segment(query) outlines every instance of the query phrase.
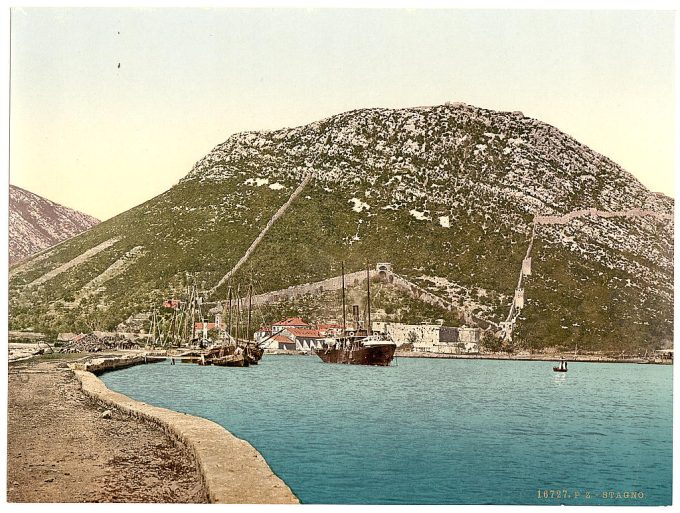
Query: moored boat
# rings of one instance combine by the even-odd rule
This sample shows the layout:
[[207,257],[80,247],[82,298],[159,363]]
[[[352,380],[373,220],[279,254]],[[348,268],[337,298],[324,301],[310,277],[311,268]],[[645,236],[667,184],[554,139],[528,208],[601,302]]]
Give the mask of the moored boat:
[[217,357],[212,359],[212,364],[217,366],[236,367],[248,367],[249,365],[245,358],[243,354],[232,354],[227,356]]
[[347,337],[335,339],[334,343],[328,344],[323,348],[316,351],[316,353],[324,363],[335,363],[361,365],[386,366],[390,365],[396,350],[396,342],[377,335],[372,335],[363,337]]
[[249,287],[248,300],[248,316],[245,340],[239,337],[239,330],[241,321],[240,296],[237,298],[235,320],[234,324],[235,328],[235,336],[232,335],[232,289],[229,285],[228,300],[228,327],[225,340],[210,347],[201,353],[201,360],[198,362],[202,365],[214,364],[218,366],[235,367],[245,367],[258,364],[263,355],[264,351],[259,345],[250,341],[251,302],[252,296],[252,283]]
[[257,365],[264,354],[264,350],[256,344],[252,343],[247,343],[244,348],[244,356],[247,362],[252,365]]
[[567,371],[567,361],[563,359],[560,362],[559,366],[555,367],[553,367],[553,371],[556,372],[562,372],[566,373]]
[[347,334],[346,323],[345,290],[344,273],[344,261],[342,267],[342,296],[343,326],[341,336],[335,338],[316,351],[317,356],[325,363],[331,363],[378,366],[389,366],[394,356],[396,349],[396,343],[384,335],[371,334],[370,297],[370,273],[367,265],[367,327],[363,330],[357,330],[351,334]]

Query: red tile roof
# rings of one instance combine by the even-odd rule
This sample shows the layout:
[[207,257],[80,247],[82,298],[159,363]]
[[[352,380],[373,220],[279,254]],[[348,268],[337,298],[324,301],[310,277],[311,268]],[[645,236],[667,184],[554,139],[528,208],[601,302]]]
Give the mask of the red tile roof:
[[319,330],[336,329],[341,329],[343,325],[338,324],[334,324],[330,323],[332,324],[318,324],[317,327]]
[[295,318],[288,318],[282,321],[275,323],[273,323],[273,326],[309,326],[309,323],[308,323],[301,318],[297,317],[293,317]]
[[281,335],[276,335],[269,340],[272,340],[278,343],[294,344],[295,342],[289,338],[285,336]]
[[[215,323],[205,323],[206,327],[208,330],[213,329],[217,327],[217,324]],[[202,330],[204,326],[204,323],[202,322],[199,322],[195,323],[195,329],[197,329]]]
[[319,330],[315,329],[293,328],[286,328],[286,331],[290,333],[295,337],[314,338],[322,338],[320,334]]

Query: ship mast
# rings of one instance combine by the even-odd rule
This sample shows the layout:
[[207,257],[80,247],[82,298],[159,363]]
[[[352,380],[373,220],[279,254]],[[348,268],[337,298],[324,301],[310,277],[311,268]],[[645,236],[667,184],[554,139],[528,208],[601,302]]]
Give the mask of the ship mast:
[[232,292],[231,281],[228,288],[228,335],[229,343],[231,342],[232,334]]
[[156,322],[156,309],[154,305],[153,308],[151,327],[150,329],[151,335],[151,346],[154,347],[155,345]]
[[343,338],[346,334],[346,316],[345,293],[345,281],[344,264],[343,260],[341,265],[342,279],[342,303],[343,325],[343,330],[342,332]]
[[252,278],[251,276],[251,281],[249,285],[248,296],[248,309],[247,324],[246,339],[246,343],[250,343],[250,333],[251,317],[252,295]]
[[368,260],[366,269],[367,275],[367,315],[368,319],[367,334],[369,337],[372,333],[371,320],[371,315],[370,292],[370,274]]
[[196,287],[196,283],[195,276],[192,276],[193,280],[192,279],[191,298],[191,341],[193,342],[196,338],[196,310],[197,302]]
[[237,288],[236,312],[236,345],[238,345],[239,341],[239,335],[240,313],[240,285],[238,285]]
[[188,336],[188,311],[187,313],[189,294],[190,296],[189,287],[187,283],[186,296],[187,300],[182,303],[180,307],[182,312],[182,323],[180,339],[182,344],[190,344],[187,340]]

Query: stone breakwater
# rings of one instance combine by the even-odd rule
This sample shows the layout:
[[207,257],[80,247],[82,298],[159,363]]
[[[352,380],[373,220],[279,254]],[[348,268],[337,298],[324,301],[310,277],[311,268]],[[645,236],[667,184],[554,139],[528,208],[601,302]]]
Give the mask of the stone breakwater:
[[83,362],[76,362],[70,365],[70,368],[75,371],[84,371],[92,373],[96,375],[109,371],[117,370],[137,365],[151,363],[156,363],[167,359],[163,356],[153,356],[142,354],[144,355],[134,355],[116,356],[95,358],[91,360]]
[[274,473],[258,451],[247,442],[236,437],[221,426],[209,420],[142,403],[107,388],[95,374],[149,362],[155,358],[142,355],[96,359],[86,363],[77,363],[71,365],[84,393],[95,401],[141,420],[157,426],[172,438],[195,459],[206,495],[210,503],[255,504],[292,504],[300,502],[285,483]]

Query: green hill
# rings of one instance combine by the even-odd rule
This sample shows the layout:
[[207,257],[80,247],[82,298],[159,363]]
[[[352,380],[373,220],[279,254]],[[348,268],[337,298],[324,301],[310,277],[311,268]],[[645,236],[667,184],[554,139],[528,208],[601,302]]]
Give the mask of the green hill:
[[[232,277],[234,283],[252,279],[260,293],[337,276],[343,259],[348,271],[364,269],[366,262],[391,261],[395,272],[451,303],[497,325],[506,318],[532,232],[534,216],[559,216],[590,208],[615,215],[582,214],[562,224],[537,224],[532,254],[532,274],[524,281],[525,305],[517,317],[514,338],[516,345],[538,348],[548,346],[615,349],[653,347],[673,337],[673,200],[650,192],[617,165],[550,126],[517,113],[496,112],[459,104],[413,109],[368,109],[341,114],[306,126],[275,131],[235,134],[201,160],[181,182],[164,193],[10,270],[10,329],[69,331],[112,328],[126,318],[184,290],[190,272],[202,290],[211,289],[228,273],[303,179],[311,174],[312,178]],[[226,283],[209,294],[212,301],[226,298]],[[392,299],[405,304],[412,299]],[[436,312],[421,313],[430,319]]]

